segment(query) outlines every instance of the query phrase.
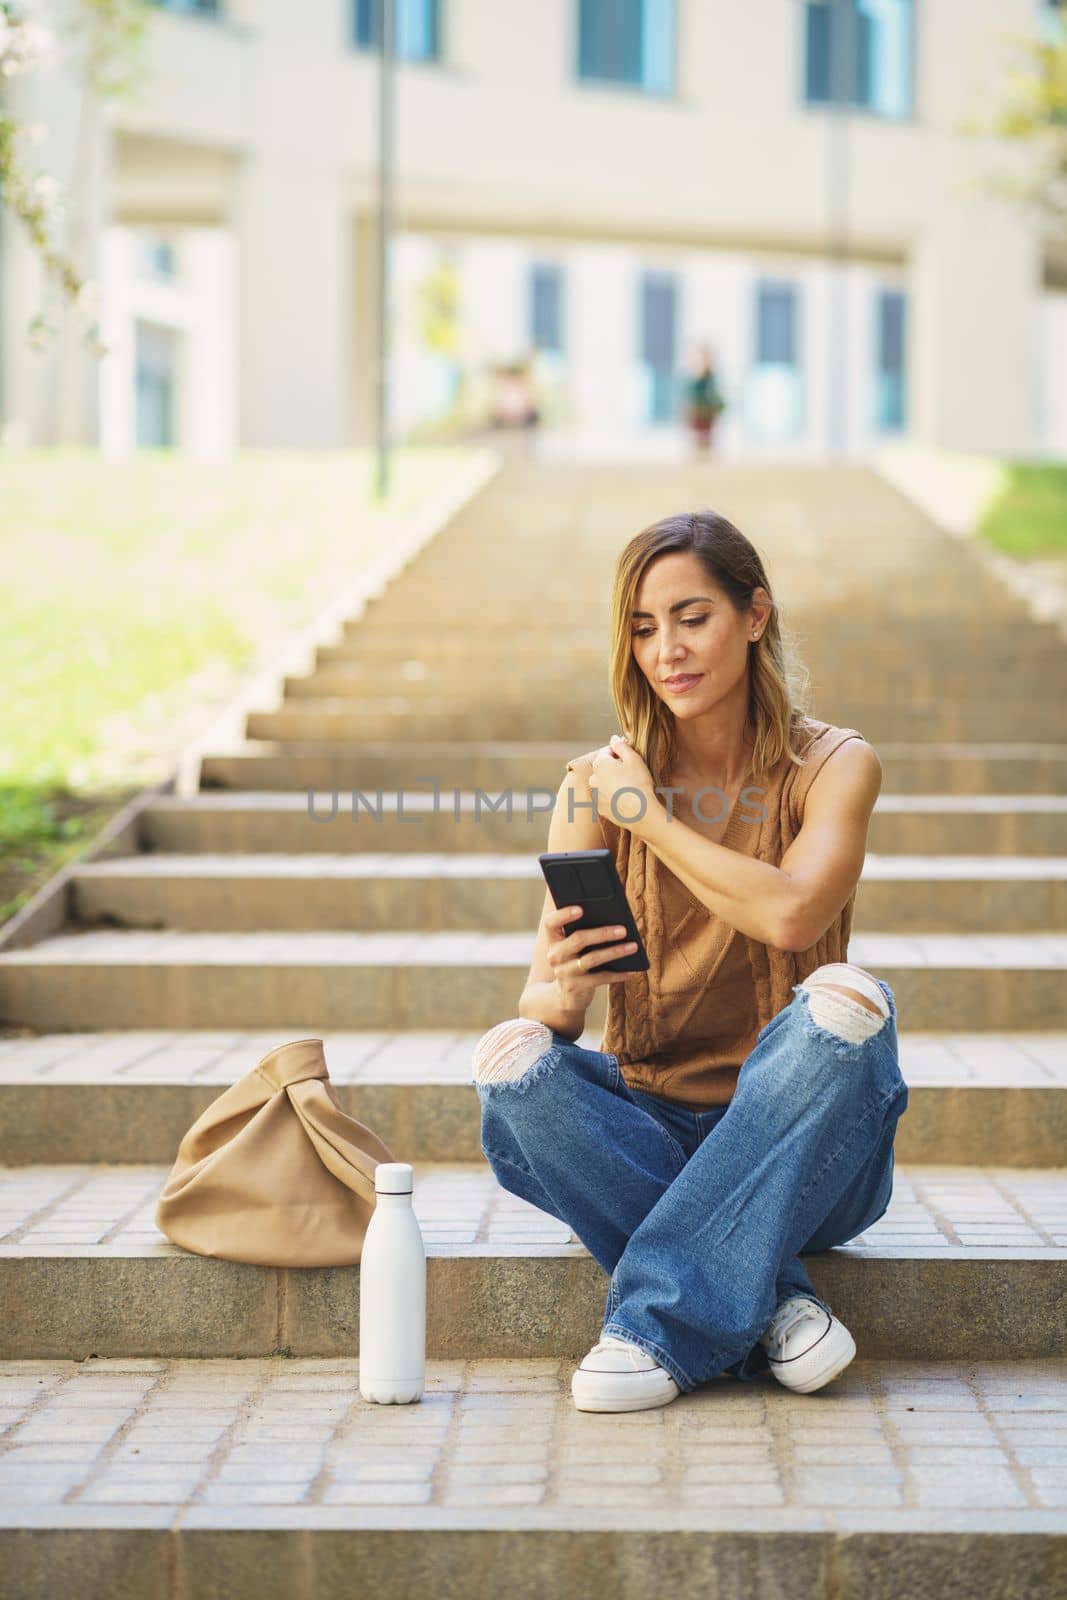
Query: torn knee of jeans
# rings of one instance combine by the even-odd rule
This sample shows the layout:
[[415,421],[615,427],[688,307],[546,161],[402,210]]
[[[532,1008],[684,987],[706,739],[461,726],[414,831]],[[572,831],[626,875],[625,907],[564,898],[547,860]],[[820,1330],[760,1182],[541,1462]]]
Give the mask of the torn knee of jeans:
[[[891,1012],[886,997],[877,981],[863,969],[844,963],[832,963],[815,970],[800,986],[808,991],[810,1012],[813,1022],[851,1044],[862,1044],[879,1032],[884,1026]],[[868,998],[866,1005],[843,990],[850,989]]]
[[475,1047],[473,1062],[473,1082],[488,1086],[511,1085],[532,1081],[555,1065],[555,1051],[551,1048],[552,1032],[545,1024],[527,1019],[509,1019],[486,1032]]

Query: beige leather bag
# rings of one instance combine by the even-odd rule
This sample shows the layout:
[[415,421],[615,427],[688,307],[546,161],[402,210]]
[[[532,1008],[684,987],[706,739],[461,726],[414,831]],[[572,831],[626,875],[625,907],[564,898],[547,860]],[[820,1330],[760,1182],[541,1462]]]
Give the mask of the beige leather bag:
[[376,1204],[374,1175],[377,1164],[397,1159],[383,1141],[368,1128],[344,1112],[329,1077],[321,1038],[310,1038],[279,1045],[207,1107],[182,1138],[176,1160],[159,1198],[155,1223],[171,1241],[203,1255],[271,1266],[333,1266],[359,1263],[366,1229]]

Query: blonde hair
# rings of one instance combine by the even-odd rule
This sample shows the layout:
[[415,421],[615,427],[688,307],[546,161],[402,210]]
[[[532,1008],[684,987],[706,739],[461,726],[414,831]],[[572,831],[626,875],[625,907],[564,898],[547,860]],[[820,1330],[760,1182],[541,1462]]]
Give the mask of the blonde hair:
[[762,585],[772,599],[772,610],[759,640],[750,644],[749,717],[756,733],[751,767],[754,775],[766,775],[784,755],[800,766],[804,760],[794,744],[808,715],[810,676],[802,663],[792,635],[783,627],[761,556],[749,539],[724,517],[708,509],[664,517],[631,538],[621,552],[616,565],[611,608],[611,692],[620,727],[645,762],[656,785],[667,784],[676,758],[675,716],[655,693],[632,653],[632,618],[638,587],[648,565],[664,553],[693,552],[739,614],[750,606],[755,589]]

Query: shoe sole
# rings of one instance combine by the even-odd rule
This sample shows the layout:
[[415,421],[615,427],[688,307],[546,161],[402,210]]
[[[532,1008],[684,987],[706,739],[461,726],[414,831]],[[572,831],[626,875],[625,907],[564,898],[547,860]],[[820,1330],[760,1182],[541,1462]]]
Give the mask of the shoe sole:
[[[571,1386],[572,1398],[578,1410],[597,1412],[630,1411],[648,1409],[666,1404],[677,1397],[681,1392],[677,1384],[672,1381],[667,1389],[661,1382],[654,1388],[649,1387],[636,1391],[631,1387],[613,1393],[610,1387],[598,1383],[588,1384],[579,1381],[576,1373]],[[597,1374],[581,1374],[582,1378],[598,1378],[604,1376]]]
[[[837,1350],[824,1348],[830,1337],[829,1331],[808,1352],[788,1363],[770,1363],[771,1369],[778,1381],[794,1392],[809,1393],[819,1389],[833,1380],[849,1365],[856,1355],[856,1346],[852,1335],[843,1325],[839,1325],[846,1342],[840,1343],[840,1334],[835,1342]],[[800,1381],[786,1380],[780,1376],[779,1367],[793,1371]]]

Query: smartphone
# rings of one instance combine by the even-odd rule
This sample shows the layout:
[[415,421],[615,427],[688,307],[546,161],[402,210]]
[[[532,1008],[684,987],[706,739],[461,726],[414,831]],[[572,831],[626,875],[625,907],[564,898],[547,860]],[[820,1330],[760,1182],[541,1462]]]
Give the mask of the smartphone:
[[636,942],[638,949],[590,970],[605,972],[631,972],[648,970],[650,963],[610,849],[597,849],[541,853],[538,860],[554,903],[558,909],[573,905],[582,907],[582,915],[569,922],[566,929],[567,934],[584,929],[624,925],[628,931],[622,939],[613,939],[585,947],[590,951],[625,942]]

